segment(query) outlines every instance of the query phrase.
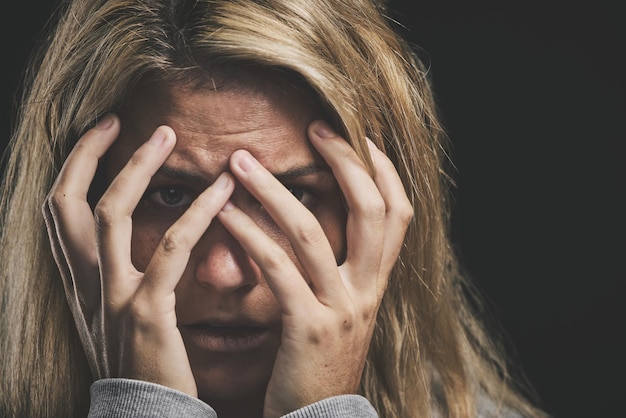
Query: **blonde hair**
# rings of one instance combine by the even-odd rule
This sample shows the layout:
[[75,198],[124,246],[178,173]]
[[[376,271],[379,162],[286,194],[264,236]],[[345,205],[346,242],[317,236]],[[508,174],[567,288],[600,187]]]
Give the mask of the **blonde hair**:
[[490,398],[496,416],[498,408],[513,409],[527,416],[543,416],[516,389],[507,376],[506,360],[497,344],[486,333],[480,317],[480,301],[460,271],[449,238],[449,193],[452,186],[448,171],[447,140],[438,118],[426,71],[412,49],[394,31],[384,14],[384,5],[365,0],[89,0],[77,0],[64,4],[46,50],[32,60],[16,129],[11,140],[1,198],[2,232],[0,247],[2,262],[0,344],[1,359],[0,416],[85,416],[89,402],[89,385],[92,380],[64,295],[62,283],[53,260],[40,208],[62,163],[79,136],[103,114],[117,109],[132,86],[149,74],[171,80],[185,80],[227,65],[247,65],[284,71],[302,78],[318,95],[334,118],[333,122],[367,163],[365,136],[370,138],[393,159],[416,212],[382,303],[360,390],[384,417],[474,416],[479,399]]

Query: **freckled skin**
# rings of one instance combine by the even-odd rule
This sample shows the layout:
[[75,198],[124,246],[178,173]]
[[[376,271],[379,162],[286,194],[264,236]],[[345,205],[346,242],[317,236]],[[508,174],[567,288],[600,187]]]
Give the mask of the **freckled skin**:
[[[320,106],[311,96],[295,90],[271,88],[237,84],[214,90],[176,85],[152,84],[138,88],[119,113],[122,123],[121,134],[109,153],[105,168],[107,181],[111,180],[126,162],[137,147],[150,137],[155,128],[161,125],[169,125],[177,134],[177,144],[165,164],[196,173],[206,180],[207,187],[222,172],[228,169],[228,159],[235,150],[247,149],[271,172],[281,172],[299,166],[324,163],[307,139],[306,130],[310,122],[323,116]],[[222,315],[248,318],[271,327],[271,339],[260,348],[250,352],[230,353],[209,352],[192,344],[183,336],[200,397],[217,409],[239,405],[244,409],[256,410],[262,402],[280,340],[281,330],[279,307],[259,268],[218,221],[214,220],[192,252],[189,263],[176,289],[177,318],[180,325]],[[164,216],[157,211],[144,209],[140,204],[133,217],[132,259],[138,270],[143,271],[165,231],[176,218]],[[339,189],[333,179],[332,185],[325,184],[313,211],[323,228],[338,260],[345,250],[345,214]],[[297,261],[288,242],[274,223],[245,189],[238,184],[231,200],[246,212]]]

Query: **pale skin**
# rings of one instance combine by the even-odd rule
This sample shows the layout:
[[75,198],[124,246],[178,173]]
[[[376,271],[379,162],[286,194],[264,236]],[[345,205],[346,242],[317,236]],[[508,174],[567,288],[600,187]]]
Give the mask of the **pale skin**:
[[[94,377],[124,377],[158,383],[198,397],[214,407],[220,417],[241,416],[277,417],[330,396],[357,392],[380,302],[413,212],[397,172],[387,157],[372,144],[370,150],[377,174],[373,178],[351,148],[323,119],[316,101],[293,90],[281,95],[270,89],[241,85],[216,91],[159,85],[138,90],[126,106],[83,135],[67,159],[47,199],[44,211],[55,255]],[[103,165],[108,186],[92,211],[86,196],[99,163]]]

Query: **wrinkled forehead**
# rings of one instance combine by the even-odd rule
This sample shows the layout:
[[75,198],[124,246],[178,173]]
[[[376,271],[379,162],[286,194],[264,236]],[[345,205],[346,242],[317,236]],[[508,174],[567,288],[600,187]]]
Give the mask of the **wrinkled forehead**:
[[261,79],[257,74],[246,74],[245,77],[220,77],[182,82],[155,78],[143,80],[130,94],[120,112],[122,127],[119,138],[110,151],[117,161],[127,161],[130,156],[152,133],[158,126],[167,125],[173,129],[177,138],[176,146],[168,159],[168,164],[174,164],[179,168],[204,172],[208,178],[225,169],[230,155],[237,149],[246,149],[271,170],[277,172],[288,170],[293,166],[309,165],[316,161],[323,165],[308,139],[307,128],[312,121],[324,117],[324,113],[315,95],[306,85],[273,75]]
[[199,108],[193,101],[207,95],[218,96],[225,106],[233,105],[229,101],[235,97],[246,97],[259,103],[258,109],[262,112],[263,104],[268,104],[294,117],[306,113],[312,112],[327,120],[328,113],[322,101],[312,87],[305,82],[302,77],[290,71],[249,65],[221,65],[203,69],[198,68],[169,74],[151,74],[144,77],[129,91],[120,108],[121,113],[132,114],[134,118],[140,117],[150,123],[150,118],[162,118],[164,113],[171,115],[187,114],[191,110]]

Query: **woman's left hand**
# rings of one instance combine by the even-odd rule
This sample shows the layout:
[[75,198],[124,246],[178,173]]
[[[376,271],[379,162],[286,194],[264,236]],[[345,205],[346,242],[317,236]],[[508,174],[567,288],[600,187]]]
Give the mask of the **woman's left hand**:
[[289,240],[300,266],[242,210],[228,203],[218,215],[219,219],[260,267],[280,306],[282,314],[282,338],[266,393],[264,416],[268,418],[281,416],[309,404],[335,395],[357,393],[381,300],[392,269],[397,260],[413,210],[395,168],[389,159],[371,143],[370,149],[376,172],[373,179],[350,145],[323,122],[317,120],[308,128],[311,142],[329,165],[343,193],[347,207],[346,244],[346,260],[338,267],[333,250],[318,220],[301,203],[246,151],[236,151],[231,158],[231,171],[249,192],[256,198]]

